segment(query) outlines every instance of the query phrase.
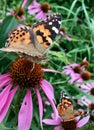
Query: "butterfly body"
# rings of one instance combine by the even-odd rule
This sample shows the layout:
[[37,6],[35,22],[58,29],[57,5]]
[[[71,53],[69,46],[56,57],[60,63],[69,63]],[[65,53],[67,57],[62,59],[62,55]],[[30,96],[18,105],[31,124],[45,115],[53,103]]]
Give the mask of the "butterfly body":
[[61,118],[62,116],[63,121],[65,122],[70,121],[75,119],[75,117],[83,115],[85,113],[82,111],[74,110],[73,103],[72,102],[67,95],[63,92],[62,95],[61,100],[57,107],[58,113]]
[[38,62],[42,60],[43,59],[45,59],[45,56],[44,56],[48,51],[51,46],[53,41],[57,35],[58,35],[61,21],[61,15],[59,14],[55,14],[51,16],[50,16],[45,20],[41,22],[37,23],[33,25],[31,26],[33,27],[26,26],[20,27],[16,29],[15,29],[9,34],[9,38],[7,40],[5,47],[0,49],[1,50],[11,52],[15,52],[21,56],[23,56],[23,55],[30,58],[34,60],[35,59],[36,63],[38,58],[39,58],[39,60]]

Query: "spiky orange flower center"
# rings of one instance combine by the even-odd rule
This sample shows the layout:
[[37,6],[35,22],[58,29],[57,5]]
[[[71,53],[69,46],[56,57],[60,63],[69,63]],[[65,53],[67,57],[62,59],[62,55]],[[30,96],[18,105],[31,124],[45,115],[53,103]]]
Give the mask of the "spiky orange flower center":
[[46,13],[51,9],[50,5],[46,2],[43,2],[41,5],[41,10],[45,13]]
[[19,85],[22,89],[22,87],[27,88],[35,87],[35,86],[39,85],[43,78],[43,73],[42,69],[40,65],[31,61],[24,57],[23,57],[21,58],[20,58],[14,62],[13,63],[10,68],[11,68],[11,76],[13,80],[13,82],[15,85]]

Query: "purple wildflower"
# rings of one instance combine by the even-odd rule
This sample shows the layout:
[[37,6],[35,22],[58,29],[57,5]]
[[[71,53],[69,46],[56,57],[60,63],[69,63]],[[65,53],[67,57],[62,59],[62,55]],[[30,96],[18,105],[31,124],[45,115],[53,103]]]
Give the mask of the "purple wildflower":
[[70,79],[69,82],[71,83],[75,82],[77,84],[75,85],[79,87],[80,85],[80,88],[83,84],[78,83],[81,82],[82,82],[90,79],[91,77],[91,73],[87,70],[88,64],[87,60],[85,59],[87,58],[85,58],[82,63],[79,64],[75,63],[70,64],[72,65],[66,66],[64,67],[64,71],[61,73],[64,74],[70,75]]
[[29,5],[28,9],[28,13],[31,14],[36,14],[35,19],[46,19],[46,14],[49,13],[50,9],[51,9],[50,5],[46,2],[41,3],[43,4],[38,3],[36,0],[32,0],[34,1]]
[[24,11],[23,8],[20,7],[19,9],[18,7],[13,10],[11,8],[10,12],[7,13],[7,15],[11,15],[15,16],[18,20],[22,20],[20,19],[25,20],[26,19],[24,15]]

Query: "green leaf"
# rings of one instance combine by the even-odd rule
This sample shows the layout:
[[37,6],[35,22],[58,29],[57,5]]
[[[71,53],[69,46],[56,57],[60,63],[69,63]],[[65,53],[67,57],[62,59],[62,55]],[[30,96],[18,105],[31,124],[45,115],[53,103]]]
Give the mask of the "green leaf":
[[15,17],[11,16],[7,16],[4,20],[1,26],[0,31],[0,47],[4,46],[6,40],[8,36],[8,33],[13,29],[17,27],[18,23],[17,19]]

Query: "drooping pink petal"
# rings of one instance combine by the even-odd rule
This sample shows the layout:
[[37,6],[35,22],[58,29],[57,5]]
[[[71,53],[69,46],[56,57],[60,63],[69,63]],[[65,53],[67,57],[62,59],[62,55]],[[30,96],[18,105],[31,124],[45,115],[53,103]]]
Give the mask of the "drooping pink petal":
[[40,116],[40,121],[41,129],[43,129],[42,126],[42,122],[43,112],[43,108],[42,99],[38,89],[36,87],[35,90],[38,100],[39,110],[39,116],[40,114],[39,118]]
[[28,9],[39,8],[41,6],[40,3],[36,2],[36,0],[33,0],[32,5],[31,3],[28,7]]
[[[62,122],[62,117],[58,116],[56,120],[59,122]],[[55,118],[55,113],[52,113],[51,116],[54,121]]]
[[53,100],[54,100],[54,92],[53,88],[50,83],[45,80],[43,80],[40,85],[42,89],[47,97],[50,103],[55,114],[55,118],[57,118],[58,114],[55,104]]
[[78,104],[82,105],[83,106],[84,105],[88,107],[91,103],[91,99],[90,101],[86,96],[83,96],[79,101],[78,99]]
[[30,14],[34,14],[40,11],[40,8],[38,8],[36,9],[28,10],[29,15]]
[[61,120],[49,119],[43,119],[43,123],[47,124],[48,125],[60,125],[61,124]]
[[48,99],[50,103],[55,115],[55,118],[57,121],[58,117],[58,113],[57,109],[55,105],[55,102],[51,99],[48,97]]
[[46,14],[42,12],[44,11],[41,11],[34,17],[37,19],[44,19],[42,20],[46,19]]
[[53,129],[56,130],[64,130],[61,126],[57,126]]
[[54,90],[51,84],[45,80],[42,80],[41,84],[40,85],[46,96],[52,99],[54,99]]
[[41,69],[45,72],[48,72],[57,73],[61,74],[61,72],[55,70],[47,69]]
[[0,112],[6,103],[10,92],[10,90],[12,86],[12,84],[9,84],[0,94]]
[[32,101],[31,90],[28,90],[22,104],[19,112],[18,119],[18,130],[29,130],[31,124],[33,112],[33,105]]
[[75,116],[75,120],[78,122],[80,120],[81,116],[77,116],[76,118]]
[[77,127],[79,128],[83,126],[89,121],[90,117],[89,115],[87,116],[82,119],[77,123]]
[[2,122],[2,121],[6,115],[7,112],[12,101],[15,94],[18,89],[18,87],[16,87],[12,90],[11,90],[7,99],[7,101],[2,110],[0,113],[0,122]]
[[22,8],[25,7],[28,1],[29,0],[24,0],[22,4]]
[[81,78],[80,74],[71,74],[71,80],[70,78],[69,82],[72,83],[77,81],[78,83],[80,78],[81,80]]
[[0,75],[0,80],[1,82],[4,78],[4,80],[8,77],[10,77],[10,75],[11,74],[8,73]]
[[40,2],[39,4],[36,0],[33,0],[33,5],[40,6]]
[[0,89],[1,89],[9,84],[10,84],[11,80],[12,79],[8,78],[6,80],[1,82],[0,85]]

